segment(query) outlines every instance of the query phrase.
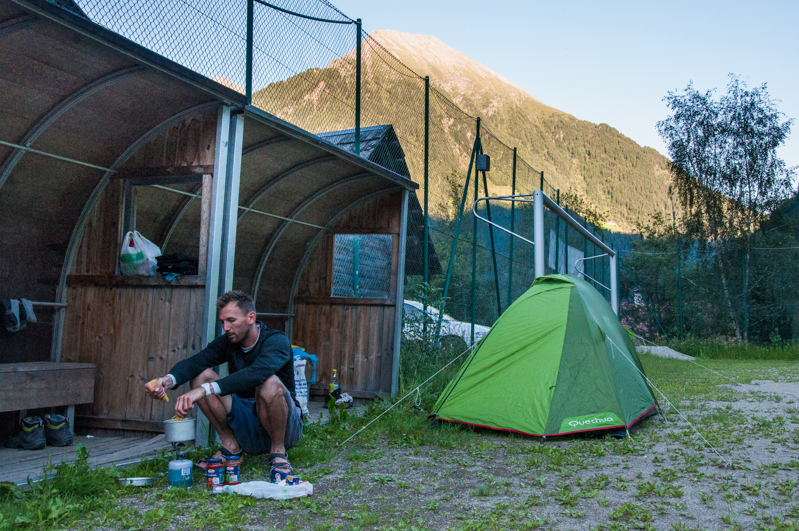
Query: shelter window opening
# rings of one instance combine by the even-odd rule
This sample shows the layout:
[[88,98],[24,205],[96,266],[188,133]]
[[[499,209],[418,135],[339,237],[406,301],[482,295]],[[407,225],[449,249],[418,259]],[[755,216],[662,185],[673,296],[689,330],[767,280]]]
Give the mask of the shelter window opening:
[[393,239],[391,234],[335,234],[334,240],[332,296],[337,297],[390,299],[391,285]]

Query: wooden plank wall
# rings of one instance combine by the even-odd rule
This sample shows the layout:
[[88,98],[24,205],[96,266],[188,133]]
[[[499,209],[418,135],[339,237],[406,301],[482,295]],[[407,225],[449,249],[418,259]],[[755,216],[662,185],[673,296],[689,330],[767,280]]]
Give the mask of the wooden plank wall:
[[67,314],[63,344],[62,361],[92,363],[97,366],[94,403],[76,407],[77,426],[85,426],[93,435],[124,436],[153,435],[160,427],[160,421],[172,417],[175,398],[185,391],[184,387],[170,393],[171,403],[150,400],[145,396],[143,385],[152,378],[163,375],[177,362],[199,351],[202,346],[202,312],[204,300],[204,285],[166,286],[135,286],[105,285],[91,277],[91,283],[82,281],[85,277],[71,277],[68,289],[68,302],[70,310]]
[[[155,377],[164,375],[175,363],[202,349],[202,319],[204,300],[204,278],[183,277],[169,284],[159,277],[114,277],[119,247],[120,224],[124,181],[112,179],[91,215],[68,280],[67,301],[61,357],[62,361],[93,363],[97,366],[94,403],[76,407],[76,426],[81,432],[101,436],[149,437],[161,430],[161,421],[172,417],[175,398],[186,391],[186,386],[170,393],[170,403],[154,402],[144,395],[143,384]],[[129,162],[125,169],[206,164],[213,164],[216,111],[198,116],[190,117],[147,144]],[[201,227],[186,230],[187,245],[176,242],[175,248],[195,248]],[[169,220],[172,213],[154,212],[159,219]],[[145,213],[157,206],[151,203],[140,209]],[[148,231],[158,235],[164,227],[157,226]],[[156,216],[148,215],[147,222]],[[166,202],[159,208],[168,208]]]
[[318,356],[317,383],[311,387],[311,394],[325,394],[335,367],[342,390],[357,398],[373,398],[376,393],[390,394],[393,359],[394,327],[396,312],[396,299],[330,298],[332,290],[332,267],[334,234],[391,234],[393,240],[391,293],[396,293],[396,282],[401,210],[401,193],[389,193],[355,208],[341,219],[331,231],[323,238],[302,274],[297,295],[294,300],[293,343]]

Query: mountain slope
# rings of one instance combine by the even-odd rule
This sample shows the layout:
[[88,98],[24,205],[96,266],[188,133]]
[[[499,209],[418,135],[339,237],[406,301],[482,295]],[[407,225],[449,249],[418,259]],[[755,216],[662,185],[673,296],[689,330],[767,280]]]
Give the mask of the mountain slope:
[[[422,181],[423,137],[423,88],[419,80],[409,76],[388,52],[420,75],[430,75],[432,86],[470,115],[481,117],[485,128],[508,146],[517,147],[520,156],[538,171],[544,171],[546,180],[563,192],[571,189],[583,196],[610,221],[625,229],[631,229],[637,220],[646,220],[652,213],[669,209],[667,159],[651,148],[643,148],[608,125],[586,122],[546,105],[505,78],[433,37],[383,30],[372,33],[363,46],[362,126],[392,123],[404,148],[412,177],[418,182]],[[333,61],[325,68],[307,70],[285,81],[271,84],[254,95],[255,104],[278,116],[313,132],[352,128],[354,108],[354,52]],[[431,192],[434,213],[441,215],[451,199],[450,182],[464,179],[474,136],[474,124],[434,95],[431,102]],[[485,152],[492,156],[491,193],[510,191],[510,153],[487,135],[483,144]],[[526,193],[537,182],[537,175],[529,172],[518,180]]]

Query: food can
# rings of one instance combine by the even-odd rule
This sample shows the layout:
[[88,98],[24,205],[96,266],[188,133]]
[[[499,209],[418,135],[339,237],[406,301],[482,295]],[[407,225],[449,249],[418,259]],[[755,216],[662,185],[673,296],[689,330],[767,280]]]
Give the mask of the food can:
[[216,486],[224,484],[224,466],[221,459],[209,459],[206,473],[208,489]]
[[234,485],[240,483],[240,478],[241,454],[237,455],[229,455],[224,457],[224,483],[227,485]]

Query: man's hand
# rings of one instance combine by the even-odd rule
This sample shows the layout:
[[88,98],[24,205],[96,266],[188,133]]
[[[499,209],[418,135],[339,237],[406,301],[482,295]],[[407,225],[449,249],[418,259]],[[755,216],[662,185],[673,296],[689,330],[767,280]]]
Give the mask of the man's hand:
[[162,376],[164,377],[157,378],[145,384],[145,392],[152,398],[164,401],[168,401],[168,397],[166,395],[166,390],[172,387],[172,379],[167,376]]
[[205,391],[202,387],[198,387],[178,397],[174,408],[177,415],[185,418],[194,406],[195,403],[206,396]]

